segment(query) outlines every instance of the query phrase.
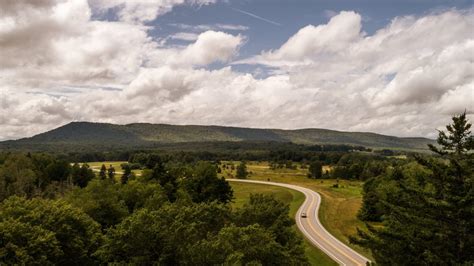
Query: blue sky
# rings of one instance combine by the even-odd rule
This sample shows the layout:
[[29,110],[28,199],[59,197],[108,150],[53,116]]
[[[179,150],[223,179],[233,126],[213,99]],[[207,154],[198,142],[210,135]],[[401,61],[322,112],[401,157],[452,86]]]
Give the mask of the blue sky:
[[466,110],[470,119],[474,119],[474,10],[472,0],[333,1],[261,0],[56,0],[40,1],[24,0],[0,2],[0,140],[28,137],[74,121],[88,121],[124,124],[137,122],[212,125],[289,129],[302,128],[324,128],[347,131],[370,131],[389,135],[434,137],[437,130],[448,123],[452,115]]
[[[169,25],[176,24],[201,25],[226,24],[241,25],[249,28],[243,34],[247,35],[248,41],[242,48],[239,53],[241,57],[245,57],[260,53],[263,50],[275,49],[301,28],[309,24],[316,25],[326,23],[331,16],[345,10],[354,10],[363,16],[363,30],[370,35],[387,24],[395,17],[412,15],[419,16],[430,13],[453,8],[462,9],[472,7],[473,2],[469,0],[454,0],[450,1],[432,0],[381,0],[377,1],[371,0],[360,1],[296,0],[292,1],[284,0],[229,0],[229,1],[197,7],[193,6],[177,6],[170,12],[159,17],[149,24],[159,28],[153,33],[157,36],[163,37],[181,30]],[[245,11],[280,24],[280,26],[275,25],[239,12],[234,9]]]

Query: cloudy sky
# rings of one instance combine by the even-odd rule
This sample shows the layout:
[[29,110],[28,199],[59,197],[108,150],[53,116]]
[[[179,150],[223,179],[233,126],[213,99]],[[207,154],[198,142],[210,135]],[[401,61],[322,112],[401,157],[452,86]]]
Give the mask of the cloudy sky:
[[219,125],[292,129],[313,127],[350,131],[367,131],[400,136],[417,136],[434,137],[437,129],[449,122],[451,115],[466,110],[472,122],[474,115],[474,8],[470,0],[333,1],[305,0],[1,0],[0,5],[0,140],[28,137],[73,121],[89,121],[125,124],[136,122]]

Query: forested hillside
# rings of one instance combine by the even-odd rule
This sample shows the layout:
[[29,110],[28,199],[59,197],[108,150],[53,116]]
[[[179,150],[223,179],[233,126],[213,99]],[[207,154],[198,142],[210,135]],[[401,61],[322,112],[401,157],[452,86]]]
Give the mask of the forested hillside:
[[0,149],[34,149],[39,150],[59,146],[63,148],[79,146],[93,146],[122,148],[140,147],[147,148],[161,146],[166,144],[187,143],[232,142],[255,141],[276,142],[280,143],[287,142],[309,145],[320,144],[340,144],[378,148],[421,150],[426,149],[426,145],[434,142],[424,138],[400,138],[372,133],[354,132],[345,132],[322,129],[303,129],[297,130],[263,129],[214,126],[184,126],[160,124],[149,124],[139,123],[124,125],[82,122],[74,122],[53,130],[32,137],[14,141],[0,142]]

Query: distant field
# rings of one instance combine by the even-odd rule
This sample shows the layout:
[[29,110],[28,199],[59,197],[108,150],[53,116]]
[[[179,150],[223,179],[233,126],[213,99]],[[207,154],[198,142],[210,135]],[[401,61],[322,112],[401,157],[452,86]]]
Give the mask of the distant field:
[[[309,188],[321,194],[322,198],[322,202],[320,212],[320,219],[322,223],[328,231],[340,240],[364,255],[371,257],[368,251],[354,245],[349,244],[348,237],[356,234],[357,227],[364,228],[365,226],[356,216],[362,202],[362,186],[363,182],[355,181],[339,180],[339,188],[332,187],[336,182],[336,180],[330,179],[316,180],[307,178],[307,169],[301,169],[299,164],[296,170],[288,169],[281,169],[271,170],[267,162],[247,162],[248,171],[251,172],[249,179],[262,180],[269,180],[275,182],[289,183]],[[235,170],[228,169],[223,169],[222,175],[226,177],[235,176]],[[232,162],[236,166],[240,163],[238,162]],[[228,164],[230,162],[222,162]]]
[[[289,204],[290,206],[290,216],[294,218],[299,207],[304,202],[304,195],[299,192],[281,187],[264,185],[244,183],[230,182],[234,191],[235,200],[232,204],[232,207],[241,207],[249,200],[250,194],[260,193],[265,194],[273,194],[277,199]],[[305,252],[312,266],[313,265],[338,265],[333,260],[320,250],[312,245],[305,239]],[[295,224],[295,229],[298,231]]]
[[[123,169],[121,168],[121,164],[126,163],[128,162],[124,161],[106,161],[104,162],[87,162],[87,163],[95,173],[99,172],[103,164],[104,165],[105,165],[107,169],[111,166],[115,169],[116,173],[115,177],[118,178],[122,177]],[[133,173],[138,176],[141,175],[141,170],[132,170]]]

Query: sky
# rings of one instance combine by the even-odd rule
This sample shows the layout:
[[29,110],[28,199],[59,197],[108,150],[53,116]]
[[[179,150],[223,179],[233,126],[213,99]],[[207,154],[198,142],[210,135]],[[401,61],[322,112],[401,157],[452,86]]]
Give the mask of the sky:
[[472,0],[418,0],[378,1],[265,0],[1,0],[0,5],[0,140],[15,139],[32,136],[74,121],[85,121],[124,124],[137,122],[294,129],[301,128],[323,128],[347,131],[373,132],[404,137],[433,137],[449,122],[452,115],[467,111],[469,120],[474,121],[474,9]]

